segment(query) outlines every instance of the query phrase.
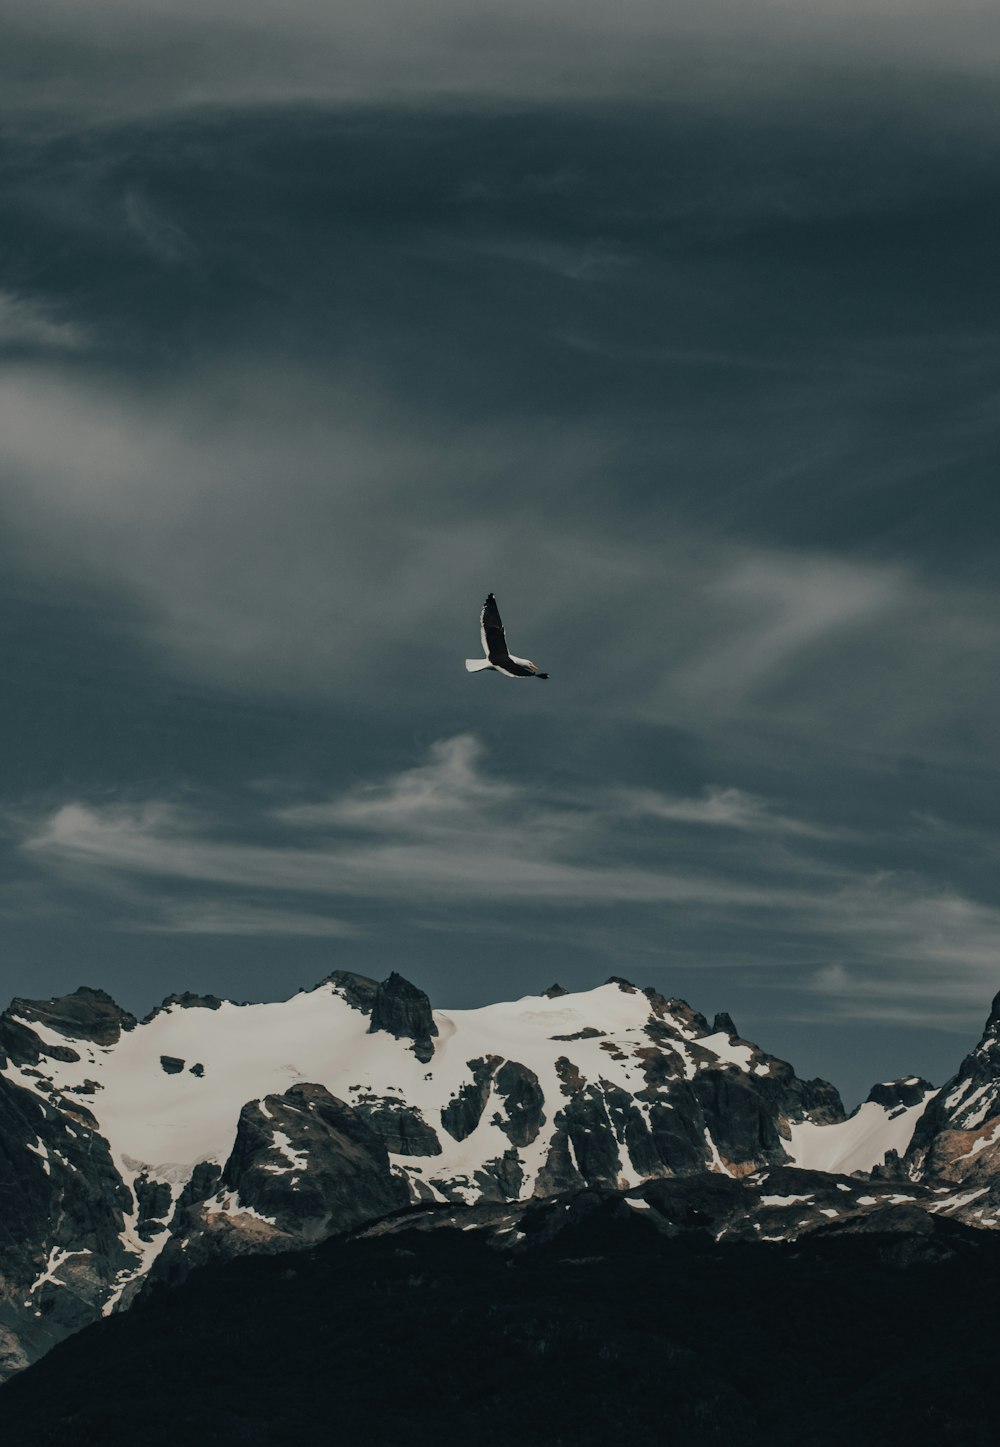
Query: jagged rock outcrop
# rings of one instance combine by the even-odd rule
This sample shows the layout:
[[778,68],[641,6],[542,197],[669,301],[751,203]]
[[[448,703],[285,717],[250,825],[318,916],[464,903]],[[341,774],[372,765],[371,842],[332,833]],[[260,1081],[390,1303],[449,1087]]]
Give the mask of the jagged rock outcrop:
[[392,1172],[385,1144],[357,1111],[319,1084],[305,1083],[246,1105],[240,1114],[235,1141],[213,1195],[183,1203],[172,1226],[173,1237],[156,1269],[158,1279],[174,1279],[205,1260],[257,1250],[285,1250],[322,1240],[388,1214],[407,1204],[410,1195],[404,1182]]
[[880,1105],[890,1112],[907,1109],[922,1102],[933,1089],[931,1083],[921,1077],[913,1076],[899,1080],[879,1083],[873,1086],[865,1101]]
[[973,1051],[965,1057],[955,1075],[935,1094],[917,1124],[902,1164],[910,1180],[952,1182],[972,1224],[995,1224],[1000,1216],[1000,993],[994,998],[983,1036]]
[[311,1083],[293,1086],[282,1095],[247,1104],[241,1113],[234,1146],[222,1172],[222,1188],[234,1192],[239,1202],[274,1220],[280,1230],[313,1240],[349,1229],[405,1205],[409,1197],[402,1182],[392,1175],[386,1145],[358,1112],[321,1085]]
[[468,1061],[466,1066],[471,1073],[471,1080],[464,1082],[441,1111],[441,1121],[444,1128],[455,1141],[463,1141],[477,1128],[483,1115],[490,1092],[492,1079],[501,1062],[501,1057],[489,1055],[484,1057]]
[[419,1061],[427,1064],[434,1054],[433,1038],[438,1034],[428,995],[394,971],[388,979],[377,986],[371,1010],[370,1032],[385,1031],[399,1039],[410,1039],[413,1043],[411,1048]]
[[0,1208],[4,1225],[0,1237],[0,1378],[21,1367],[98,1315],[122,1275],[137,1263],[124,1236],[133,1202],[88,1109],[55,1091],[48,1100],[0,1076]]
[[202,1009],[219,1010],[224,1002],[218,997],[211,994],[200,994],[188,991],[175,993],[168,996],[143,1019],[142,1023],[147,1024],[154,1020],[158,1015],[175,1007],[181,1009]]
[[424,1119],[419,1110],[393,1096],[358,1095],[353,1102],[354,1110],[377,1135],[391,1154],[408,1157],[433,1157],[441,1154],[442,1147],[436,1133]]
[[331,984],[350,1006],[364,1014],[372,1015],[379,989],[378,982],[368,977],[347,970],[338,970],[331,973],[321,984]]
[[111,1046],[117,1043],[123,1030],[133,1030],[137,1024],[136,1017],[120,1008],[105,991],[82,987],[69,995],[36,1002],[16,997],[0,1017],[0,1069],[10,1060],[16,1065],[35,1064],[42,1058],[71,1062],[81,1058],[72,1046],[44,1040],[30,1025],[37,1024],[68,1039],[89,1042],[99,1046]]

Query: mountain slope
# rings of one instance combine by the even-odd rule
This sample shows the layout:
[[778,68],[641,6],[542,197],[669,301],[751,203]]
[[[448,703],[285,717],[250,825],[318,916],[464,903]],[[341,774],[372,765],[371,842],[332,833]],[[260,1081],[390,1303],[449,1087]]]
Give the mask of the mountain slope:
[[[360,1226],[414,1204],[512,1203],[587,1189],[633,1192],[649,1181],[709,1177],[731,1182],[736,1206],[715,1224],[716,1236],[794,1237],[838,1221],[846,1226],[889,1211],[956,1215],[994,1226],[998,1214],[989,1188],[956,1192],[945,1166],[959,1156],[939,1144],[960,1118],[941,1115],[941,1099],[987,1101],[971,1159],[988,1174],[997,1060],[991,1044],[962,1065],[971,1084],[935,1092],[916,1078],[880,1085],[849,1119],[832,1085],[798,1079],[791,1067],[741,1038],[727,1015],[710,1023],[684,1003],[615,979],[592,991],[571,995],[555,986],[543,995],[466,1011],[432,1010],[425,993],[395,974],[382,983],[339,971],[312,990],[274,1004],[242,1005],[209,997],[173,996],[141,1023],[94,989],[44,1002],[16,1000],[0,1019],[0,1182],[9,1227],[0,1251],[0,1368],[9,1374],[94,1317],[127,1307],[149,1278],[176,1280],[218,1256],[285,1250]],[[857,1189],[856,1174],[884,1178]]]

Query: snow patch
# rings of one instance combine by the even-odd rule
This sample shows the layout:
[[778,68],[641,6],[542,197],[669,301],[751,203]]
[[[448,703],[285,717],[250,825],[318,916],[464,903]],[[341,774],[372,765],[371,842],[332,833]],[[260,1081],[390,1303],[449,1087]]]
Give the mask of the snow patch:
[[822,1125],[807,1121],[790,1124],[791,1139],[785,1148],[791,1163],[801,1168],[839,1174],[865,1173],[884,1161],[889,1151],[894,1150],[902,1156],[908,1147],[917,1123],[937,1092],[930,1092],[923,1101],[899,1111],[890,1112],[876,1102],[865,1102],[844,1122]]

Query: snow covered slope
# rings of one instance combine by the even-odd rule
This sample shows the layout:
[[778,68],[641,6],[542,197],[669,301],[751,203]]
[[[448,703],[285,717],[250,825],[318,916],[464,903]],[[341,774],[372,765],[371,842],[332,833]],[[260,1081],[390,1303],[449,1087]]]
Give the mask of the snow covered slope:
[[844,1173],[869,1172],[885,1163],[891,1153],[901,1158],[908,1149],[918,1122],[937,1093],[918,1076],[897,1082],[887,1082],[874,1087],[867,1099],[843,1122],[821,1125],[806,1121],[791,1124],[788,1157],[794,1164],[804,1169]]

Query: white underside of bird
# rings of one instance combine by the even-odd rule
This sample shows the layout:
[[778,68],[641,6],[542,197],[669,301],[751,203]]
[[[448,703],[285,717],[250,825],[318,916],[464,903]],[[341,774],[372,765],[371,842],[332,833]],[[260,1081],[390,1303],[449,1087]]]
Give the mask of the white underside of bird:
[[[482,659],[465,659],[465,669],[471,673],[486,671],[496,671],[509,678],[514,678],[524,676],[509,672],[501,666],[490,662],[489,657]],[[535,665],[528,660],[519,658],[513,655],[509,655],[512,662],[519,664],[534,671]]]
[[531,660],[519,657],[510,653],[506,644],[505,633],[494,595],[490,592],[482,608],[480,622],[481,641],[485,657],[481,659],[465,659],[465,667],[468,672],[495,671],[509,678],[533,677],[545,679],[549,674],[541,672]]

